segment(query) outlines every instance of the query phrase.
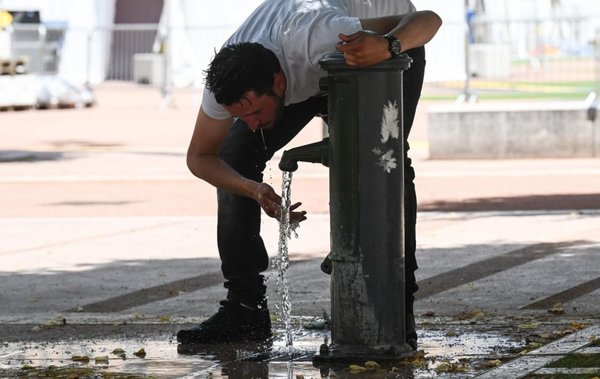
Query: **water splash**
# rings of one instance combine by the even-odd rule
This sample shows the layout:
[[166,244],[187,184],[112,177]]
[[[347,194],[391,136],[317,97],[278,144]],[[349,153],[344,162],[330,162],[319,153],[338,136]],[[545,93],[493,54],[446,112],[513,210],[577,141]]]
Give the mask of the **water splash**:
[[278,254],[272,261],[272,267],[277,273],[276,291],[281,297],[281,303],[276,305],[276,313],[284,323],[286,334],[286,346],[290,349],[293,345],[293,341],[291,319],[291,300],[289,292],[287,277],[287,271],[289,267],[289,261],[288,240],[293,229],[290,225],[291,182],[292,180],[292,172],[283,172],[282,191],[282,198],[281,205],[282,211],[280,221],[279,235]]

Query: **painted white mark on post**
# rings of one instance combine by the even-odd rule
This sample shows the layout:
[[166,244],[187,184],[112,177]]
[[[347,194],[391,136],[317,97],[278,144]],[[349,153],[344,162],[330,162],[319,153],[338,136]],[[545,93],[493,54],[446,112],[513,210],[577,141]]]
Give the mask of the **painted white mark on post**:
[[384,154],[380,157],[379,165],[388,173],[389,173],[394,169],[397,167],[396,158],[393,157],[394,150],[390,149]]
[[388,100],[388,103],[384,105],[383,112],[381,127],[381,142],[385,143],[391,138],[398,139],[400,131],[399,125],[398,114],[398,107],[396,101],[392,102]]
[[394,149],[389,149],[384,153],[386,149],[385,144],[391,139],[400,139],[399,112],[397,102],[388,101],[388,103],[384,105],[381,126],[381,142],[383,146],[373,148],[372,151],[378,158],[377,165],[383,168],[386,173],[390,173],[393,169],[397,168],[397,160],[393,156],[395,152]]

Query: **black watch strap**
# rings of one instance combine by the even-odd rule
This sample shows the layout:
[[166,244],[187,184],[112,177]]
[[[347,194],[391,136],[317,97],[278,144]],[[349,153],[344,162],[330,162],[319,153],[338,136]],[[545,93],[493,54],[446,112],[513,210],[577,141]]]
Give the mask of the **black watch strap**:
[[391,35],[384,35],[384,36],[388,41],[388,49],[392,57],[392,58],[397,57],[402,54],[401,53],[401,46],[400,42],[395,36]]

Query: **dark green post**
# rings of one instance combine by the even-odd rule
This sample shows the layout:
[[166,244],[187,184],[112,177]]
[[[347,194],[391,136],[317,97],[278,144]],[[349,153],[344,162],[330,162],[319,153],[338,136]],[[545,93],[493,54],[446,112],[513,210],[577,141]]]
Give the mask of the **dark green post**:
[[[329,74],[321,83],[328,93],[328,103],[330,190],[331,243],[332,280],[331,289],[332,345],[314,358],[317,363],[338,362],[356,362],[360,359],[381,361],[402,359],[414,353],[406,342],[404,293],[404,200],[403,159],[404,155],[403,124],[402,72],[410,67],[410,57],[400,57],[366,68],[347,66],[341,54],[332,54],[323,58],[320,63]],[[284,153],[281,164],[304,147],[300,147]],[[283,169],[290,164],[279,165]]]

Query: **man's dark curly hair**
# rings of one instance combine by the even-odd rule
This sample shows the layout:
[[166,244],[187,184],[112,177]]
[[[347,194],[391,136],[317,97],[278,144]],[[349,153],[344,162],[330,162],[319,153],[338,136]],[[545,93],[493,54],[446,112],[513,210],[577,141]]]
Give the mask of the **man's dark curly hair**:
[[275,74],[281,70],[280,64],[275,54],[258,43],[243,42],[225,46],[214,57],[206,71],[206,86],[215,96],[217,103],[225,105],[229,105],[239,102],[247,91],[255,91],[257,95],[272,94],[272,88]]

